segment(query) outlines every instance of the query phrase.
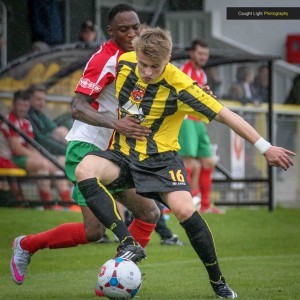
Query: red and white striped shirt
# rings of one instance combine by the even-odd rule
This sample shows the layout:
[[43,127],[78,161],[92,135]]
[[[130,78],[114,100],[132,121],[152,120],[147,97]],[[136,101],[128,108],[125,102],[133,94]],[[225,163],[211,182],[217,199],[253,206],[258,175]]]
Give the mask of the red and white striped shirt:
[[[92,106],[95,109],[109,117],[117,118],[118,107],[115,92],[115,82],[118,58],[124,52],[111,40],[102,45],[94,55],[89,60],[85,68],[82,76],[74,92],[79,92],[94,98]],[[80,141],[93,144],[103,150],[108,149],[113,132],[113,129],[93,126],[77,120],[75,120],[71,129],[65,138],[69,141]]]
[[[206,73],[202,70],[204,69],[196,69],[193,64],[191,60],[181,66],[181,70],[191,78],[198,83],[199,86],[202,87],[207,84],[207,78]],[[199,119],[193,116],[187,115],[186,118],[189,119],[201,121]]]
[[206,73],[202,70],[204,69],[196,69],[192,63],[192,61],[188,61],[188,62],[183,65],[182,64],[181,70],[195,81],[199,84],[198,85],[202,87],[207,84],[207,78]]

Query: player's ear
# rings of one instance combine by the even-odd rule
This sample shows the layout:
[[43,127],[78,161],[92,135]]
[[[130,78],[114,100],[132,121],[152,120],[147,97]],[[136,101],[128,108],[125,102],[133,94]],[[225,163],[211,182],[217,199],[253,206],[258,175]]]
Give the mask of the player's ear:
[[109,24],[107,27],[107,31],[110,37],[114,36],[113,35],[113,31],[111,26]]

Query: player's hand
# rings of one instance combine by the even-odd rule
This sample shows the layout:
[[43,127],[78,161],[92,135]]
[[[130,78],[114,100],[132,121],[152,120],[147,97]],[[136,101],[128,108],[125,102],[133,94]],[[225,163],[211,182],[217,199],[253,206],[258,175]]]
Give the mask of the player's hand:
[[288,168],[294,165],[293,161],[291,157],[296,155],[295,153],[284,148],[275,146],[271,146],[264,154],[264,155],[270,166],[280,167],[286,171]]
[[131,116],[127,116],[123,118],[116,121],[115,127],[114,129],[118,132],[129,138],[133,138],[139,140],[145,140],[145,137],[149,136],[150,132],[152,131],[148,128],[139,124],[140,122],[139,120]]
[[213,92],[208,85],[203,86],[202,88],[206,93],[215,98],[217,98],[217,96],[213,94]]

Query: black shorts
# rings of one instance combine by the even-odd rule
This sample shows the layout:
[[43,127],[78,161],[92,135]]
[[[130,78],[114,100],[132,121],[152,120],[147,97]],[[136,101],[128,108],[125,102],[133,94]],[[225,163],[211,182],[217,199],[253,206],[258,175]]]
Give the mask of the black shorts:
[[87,155],[96,155],[107,159],[113,162],[120,167],[120,176],[113,182],[106,187],[109,189],[117,189],[124,188],[122,189],[136,188],[136,192],[146,197],[161,201],[157,194],[161,192],[186,191],[190,191],[185,168],[181,158],[176,151],[171,151],[154,155],[142,161],[137,161],[132,159],[120,152],[115,150],[108,150],[104,151],[100,150],[91,152]]

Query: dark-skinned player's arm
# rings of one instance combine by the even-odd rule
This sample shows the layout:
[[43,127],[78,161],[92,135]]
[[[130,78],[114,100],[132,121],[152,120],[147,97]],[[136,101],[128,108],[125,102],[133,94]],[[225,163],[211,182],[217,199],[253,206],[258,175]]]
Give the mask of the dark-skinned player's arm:
[[77,120],[79,120],[90,125],[101,127],[110,128],[115,130],[125,136],[129,138],[133,138],[138,140],[142,140],[151,133],[151,130],[139,124],[141,122],[133,117],[128,116],[121,119],[117,119],[109,117],[102,113],[92,108],[90,104],[94,99],[87,95],[77,92],[73,99],[71,108],[72,112],[72,117]]

